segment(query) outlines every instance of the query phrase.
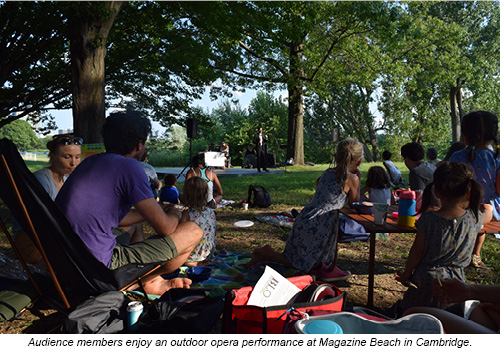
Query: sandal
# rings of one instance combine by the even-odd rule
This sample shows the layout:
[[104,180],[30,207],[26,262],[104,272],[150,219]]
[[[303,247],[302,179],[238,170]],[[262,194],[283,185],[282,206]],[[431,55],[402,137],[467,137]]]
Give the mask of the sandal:
[[488,268],[482,261],[480,256],[473,254],[472,256],[471,263],[470,265],[477,268]]

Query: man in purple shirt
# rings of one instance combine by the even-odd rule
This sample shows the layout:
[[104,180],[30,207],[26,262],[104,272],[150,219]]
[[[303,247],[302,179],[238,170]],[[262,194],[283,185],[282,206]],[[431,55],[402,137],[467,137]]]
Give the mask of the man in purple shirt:
[[[161,275],[171,273],[184,263],[189,255],[202,238],[202,229],[194,223],[186,220],[175,207],[163,208],[155,200],[146,175],[141,164],[133,157],[144,152],[146,140],[151,131],[151,122],[138,112],[126,111],[112,114],[107,118],[102,130],[106,153],[94,155],[85,159],[74,172],[74,178],[69,178],[57,196],[56,203],[68,219],[74,229],[97,259],[112,269],[131,263],[144,263],[167,262],[163,266],[144,279],[144,287],[148,293],[161,295],[172,287],[189,287],[191,281],[182,277],[171,280],[164,280]],[[143,241],[128,245],[116,244],[114,228],[132,225],[144,221],[148,222],[158,234]]]

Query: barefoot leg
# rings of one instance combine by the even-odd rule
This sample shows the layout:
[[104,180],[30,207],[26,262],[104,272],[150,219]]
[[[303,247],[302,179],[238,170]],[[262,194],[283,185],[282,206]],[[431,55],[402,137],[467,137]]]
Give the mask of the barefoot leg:
[[257,263],[264,261],[268,261],[281,263],[289,267],[293,267],[287,257],[281,253],[276,252],[270,245],[266,245],[259,248],[254,249],[251,260],[244,265],[250,267]]

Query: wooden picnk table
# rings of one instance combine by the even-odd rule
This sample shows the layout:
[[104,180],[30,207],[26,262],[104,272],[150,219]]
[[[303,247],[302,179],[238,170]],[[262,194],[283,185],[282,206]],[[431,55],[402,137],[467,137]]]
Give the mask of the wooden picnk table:
[[[386,222],[384,225],[378,225],[374,223],[374,218],[373,214],[358,214],[355,209],[347,208],[342,208],[339,212],[361,224],[370,235],[368,282],[368,292],[367,307],[373,308],[374,286],[374,277],[376,238],[376,233],[416,233],[416,227],[411,227],[401,226],[397,224],[397,220],[392,219],[392,212],[397,212],[397,206],[390,206],[388,209],[388,214]],[[481,233],[500,233],[500,221],[492,221],[487,224],[481,229]]]

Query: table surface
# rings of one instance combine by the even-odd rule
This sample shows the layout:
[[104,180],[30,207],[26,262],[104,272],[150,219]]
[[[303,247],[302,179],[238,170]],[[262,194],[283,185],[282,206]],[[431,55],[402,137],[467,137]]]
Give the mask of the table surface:
[[[378,225],[374,223],[374,218],[373,214],[358,214],[355,209],[347,208],[342,208],[340,212],[361,224],[367,232],[372,233],[372,232],[379,233],[416,233],[416,227],[410,227],[398,225],[396,220],[392,218],[392,212],[397,212],[397,206],[390,206],[388,210],[388,214],[385,225]],[[490,234],[500,233],[500,221],[492,221],[483,226],[480,232]]]

